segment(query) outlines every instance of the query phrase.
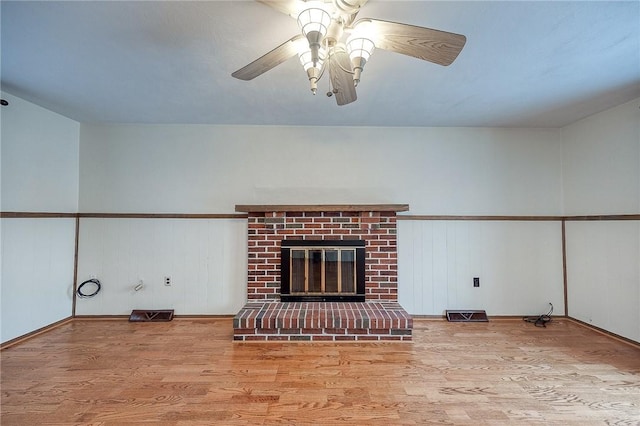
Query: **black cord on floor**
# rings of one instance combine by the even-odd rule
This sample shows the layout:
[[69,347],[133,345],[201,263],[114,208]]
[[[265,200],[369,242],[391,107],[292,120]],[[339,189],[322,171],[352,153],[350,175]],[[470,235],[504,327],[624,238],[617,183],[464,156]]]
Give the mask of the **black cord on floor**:
[[532,323],[537,327],[545,327],[546,329],[546,324],[550,322],[551,320],[551,315],[553,311],[553,305],[549,302],[550,308],[550,309],[548,313],[535,317],[536,316],[528,317],[524,317],[523,320],[527,322]]

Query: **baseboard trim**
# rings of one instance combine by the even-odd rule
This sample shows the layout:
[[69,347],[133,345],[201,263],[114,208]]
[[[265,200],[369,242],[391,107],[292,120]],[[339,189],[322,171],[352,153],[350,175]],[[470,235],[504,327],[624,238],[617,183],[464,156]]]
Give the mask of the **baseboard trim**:
[[0,351],[4,350],[15,345],[26,341],[34,337],[52,330],[56,328],[71,322],[75,319],[71,316],[48,325],[28,333],[7,341],[0,344]]
[[100,321],[107,320],[128,320],[129,316],[130,315],[75,315],[74,320],[90,321],[97,320],[102,320]]
[[[233,319],[234,315],[232,314],[214,314],[192,315],[186,314],[188,315],[174,315],[172,320],[199,320],[222,319]],[[77,315],[72,319],[83,321],[95,321],[118,320],[128,320],[130,315]]]
[[[526,317],[536,315],[488,315],[489,320],[517,320],[522,321]],[[447,321],[446,315],[412,315],[413,320],[440,320]],[[551,318],[555,320],[560,320],[568,318],[563,315],[552,315]]]
[[233,319],[235,315],[231,314],[213,314],[191,315],[188,314],[184,315],[174,315],[174,320],[179,319],[193,320],[197,320],[201,319],[203,320],[218,319]]
[[640,342],[625,337],[593,325],[577,319],[572,317],[567,317],[566,319],[579,325],[592,330],[609,337],[619,341],[630,345],[636,348],[640,348]]
[[[489,316],[489,319],[502,320],[518,320],[522,321],[526,318],[531,318],[531,317],[535,318],[542,315],[547,315],[545,314],[530,314],[526,315],[505,315]],[[551,320],[563,320],[567,318],[566,316],[562,315],[551,315]]]

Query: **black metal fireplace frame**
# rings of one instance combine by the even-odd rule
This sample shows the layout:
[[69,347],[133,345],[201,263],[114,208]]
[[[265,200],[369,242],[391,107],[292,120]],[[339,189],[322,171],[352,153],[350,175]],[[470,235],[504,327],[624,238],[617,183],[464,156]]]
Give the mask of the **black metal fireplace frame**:
[[[365,302],[365,261],[366,253],[364,240],[291,240],[283,239],[281,242],[281,284],[280,293],[281,301],[298,302]],[[356,254],[355,268],[356,272],[356,295],[308,295],[290,294],[290,254],[291,248],[304,247],[346,247],[355,248]]]

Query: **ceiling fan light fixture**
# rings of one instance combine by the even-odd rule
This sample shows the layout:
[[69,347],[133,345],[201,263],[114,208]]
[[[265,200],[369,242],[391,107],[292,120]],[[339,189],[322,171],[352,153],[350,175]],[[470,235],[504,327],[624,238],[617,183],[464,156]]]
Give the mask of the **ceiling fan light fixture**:
[[312,58],[313,54],[311,49],[307,48],[307,49],[299,54],[300,62],[307,74],[309,80],[311,93],[315,95],[317,92],[317,83],[320,77],[322,65],[326,57],[326,51],[321,48],[318,51],[318,60],[315,64]]
[[[362,71],[375,48],[397,53],[444,66],[450,65],[457,57],[466,43],[466,36],[430,28],[371,18],[355,18],[361,8],[369,0],[256,0],[259,2],[297,19],[300,30],[298,34],[247,65],[232,73],[233,77],[247,81],[263,74],[297,55],[309,78],[312,92],[316,93],[318,80],[327,72],[331,89],[328,93],[335,97],[338,106],[346,105],[358,100],[355,86],[359,83]],[[346,34],[351,36],[347,39],[348,49],[343,41]],[[323,46],[327,51],[321,53]]]
[[326,57],[326,51],[321,48],[318,51],[318,61],[314,64],[312,57],[312,51],[308,48],[299,54],[299,60],[305,71],[307,71],[311,68],[316,68],[320,69]]
[[298,23],[303,33],[307,38],[314,33],[318,33],[321,39],[327,33],[327,29],[331,22],[331,17],[327,11],[321,7],[321,3],[317,2],[309,2],[311,6],[301,11],[298,17]]
[[349,38],[346,45],[348,53],[352,63],[354,75],[353,78],[356,85],[359,83],[362,71],[366,63],[375,49],[375,44],[371,39],[357,35]]
[[322,2],[309,2],[309,7],[300,12],[298,16],[298,22],[303,34],[307,39],[309,48],[311,52],[311,56],[314,66],[318,67],[319,57],[319,50],[323,39],[331,22],[331,17],[327,11],[321,7]]
[[362,58],[365,62],[369,59],[375,48],[374,42],[370,39],[362,37],[358,37],[356,38],[350,38],[346,44],[349,55],[352,60],[356,58]]

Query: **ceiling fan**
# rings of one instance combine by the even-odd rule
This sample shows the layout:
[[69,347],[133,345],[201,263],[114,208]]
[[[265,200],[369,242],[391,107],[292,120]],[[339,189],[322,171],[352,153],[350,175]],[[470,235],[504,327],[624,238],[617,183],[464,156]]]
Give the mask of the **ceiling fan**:
[[232,73],[233,77],[248,81],[266,72],[297,55],[309,78],[311,92],[315,95],[317,91],[317,83],[327,70],[330,77],[330,90],[326,96],[335,96],[338,105],[345,105],[355,101],[357,97],[355,88],[359,83],[364,66],[375,48],[391,51],[446,66],[452,63],[465,45],[466,37],[463,35],[400,23],[368,18],[356,19],[358,13],[368,0],[255,0],[297,19],[301,32],[274,49],[242,68]]

